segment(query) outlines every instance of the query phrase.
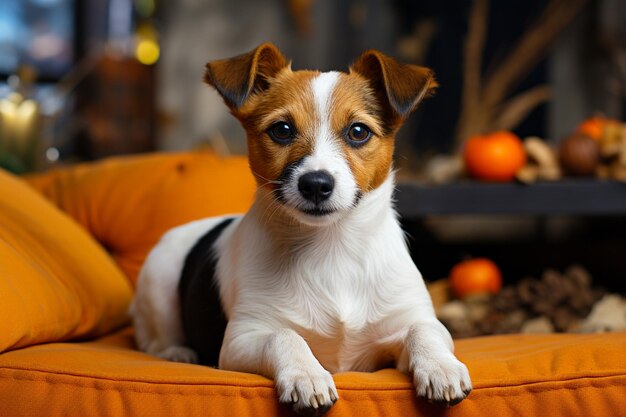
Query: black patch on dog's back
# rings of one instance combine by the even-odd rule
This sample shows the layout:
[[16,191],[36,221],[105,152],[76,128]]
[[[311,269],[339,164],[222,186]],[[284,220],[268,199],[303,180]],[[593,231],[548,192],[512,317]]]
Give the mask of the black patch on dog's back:
[[215,274],[217,259],[213,246],[224,230],[234,219],[228,218],[214,227],[198,240],[186,257],[178,287],[183,328],[187,339],[187,345],[198,353],[200,364],[212,366],[217,366],[226,327],[227,321],[221,302],[220,296]]

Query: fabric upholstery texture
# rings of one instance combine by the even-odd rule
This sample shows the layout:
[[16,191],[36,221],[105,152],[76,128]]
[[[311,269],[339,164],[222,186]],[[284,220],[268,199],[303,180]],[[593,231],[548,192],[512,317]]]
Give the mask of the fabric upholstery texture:
[[[272,381],[260,376],[164,361],[135,350],[130,326],[115,331],[126,322],[125,311],[131,296],[131,286],[148,251],[168,228],[188,221],[212,215],[246,211],[253,198],[254,182],[243,157],[223,159],[206,152],[125,157],[63,169],[28,178],[28,182],[74,218],[75,222],[15,177],[0,172],[0,353],[0,383],[0,415],[21,416],[50,415],[85,416],[195,416],[241,416],[292,415],[288,409],[278,404]],[[373,373],[346,373],[335,375],[340,399],[327,416],[613,416],[626,415],[626,333],[583,335],[509,335],[456,340],[457,355],[468,366],[475,389],[459,406],[445,408],[417,399],[409,377],[389,368]],[[108,256],[96,240],[113,256]]]
[[201,218],[224,214],[245,212],[253,200],[255,185],[245,157],[218,158],[213,152],[158,154],[112,158],[97,163],[80,165],[67,169],[60,169],[41,175],[35,175],[28,178],[28,182],[88,230],[90,234],[106,248],[134,285],[144,259],[149,251],[166,231],[178,225]]
[[[622,416],[626,389],[626,333],[606,335],[520,335],[484,337],[456,341],[457,354],[468,366],[475,390],[459,405],[447,409],[416,398],[409,376],[389,368],[373,373],[345,373],[334,375],[340,398],[327,416],[465,416]],[[292,415],[286,408],[278,404],[271,380],[256,375],[224,371],[201,366],[171,363],[134,350],[131,328],[95,341],[80,343],[58,343],[29,347],[0,355],[0,414],[15,416],[54,415],[91,415],[114,416],[133,415],[158,416],[252,416]]]
[[21,180],[0,170],[0,352],[39,343],[100,336],[127,323],[126,310],[132,294],[126,278],[106,253],[85,230]]

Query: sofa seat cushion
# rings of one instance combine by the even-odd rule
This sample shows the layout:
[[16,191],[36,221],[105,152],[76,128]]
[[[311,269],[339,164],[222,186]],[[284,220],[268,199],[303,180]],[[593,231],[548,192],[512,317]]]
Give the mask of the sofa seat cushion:
[[[277,403],[272,381],[256,375],[225,371],[194,365],[171,363],[134,350],[131,328],[91,342],[50,344],[29,347],[0,355],[0,395],[2,414],[15,416],[52,415],[83,415],[216,416],[221,415],[248,416],[291,415],[287,409]],[[466,416],[496,416],[544,415],[548,416],[623,415],[626,390],[626,333],[586,335],[515,335],[483,337],[456,341],[458,357],[467,364],[474,383],[474,392],[458,406],[447,409],[416,399],[409,377],[391,369],[370,373],[343,373],[335,376],[340,398],[327,416],[401,415],[405,417],[433,415]]]

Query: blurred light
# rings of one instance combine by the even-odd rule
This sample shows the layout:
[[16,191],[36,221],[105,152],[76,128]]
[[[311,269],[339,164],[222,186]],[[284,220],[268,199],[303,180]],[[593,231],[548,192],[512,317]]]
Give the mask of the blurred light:
[[45,154],[48,161],[53,162],[59,161],[60,153],[58,149],[54,147],[51,147],[47,149]]
[[0,101],[0,119],[4,125],[9,124],[8,120],[12,120],[16,118],[18,106],[14,101],[9,98]]
[[6,139],[10,140],[13,145],[19,147],[16,149],[23,149],[28,143],[36,132],[38,124],[39,110],[37,102],[31,99],[24,99],[19,93],[12,93],[7,98],[0,100],[0,124],[2,127],[3,135],[6,135]]
[[38,105],[34,100],[28,99],[25,100],[18,106],[16,114],[19,117],[25,120],[34,118],[38,110]]
[[40,60],[52,59],[57,56],[62,55],[68,45],[67,40],[55,33],[43,33],[34,35],[30,43],[30,52],[33,59]]
[[143,64],[147,65],[151,65],[157,62],[159,58],[160,54],[160,49],[158,44],[155,40],[151,39],[140,39],[137,44],[136,49],[136,58]]
[[24,100],[23,96],[20,94],[15,92],[11,92],[5,99],[0,100],[0,118],[3,118],[5,124],[8,123],[7,120],[15,120],[18,116],[20,107]]
[[72,44],[74,36],[71,23],[74,19],[74,4],[83,0],[0,0],[0,73],[15,73],[22,62],[36,67],[37,72],[45,76],[54,78],[61,77],[71,67],[73,60]]

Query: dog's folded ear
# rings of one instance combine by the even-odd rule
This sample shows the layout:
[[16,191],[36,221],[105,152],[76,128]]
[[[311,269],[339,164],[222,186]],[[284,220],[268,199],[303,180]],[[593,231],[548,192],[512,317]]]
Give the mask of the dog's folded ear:
[[273,43],[264,43],[247,53],[231,58],[209,62],[206,66],[206,70],[204,78],[205,82],[214,87],[220,94],[228,106],[235,110],[242,106],[250,95],[254,92],[264,90],[268,85],[268,80],[273,77],[281,70],[290,64]]
[[422,99],[432,94],[438,85],[431,70],[427,68],[414,65],[400,63],[376,50],[368,50],[355,60],[350,68],[351,72],[356,72],[369,80],[370,84],[378,96],[389,116],[395,119],[404,119],[410,112],[414,110]]

